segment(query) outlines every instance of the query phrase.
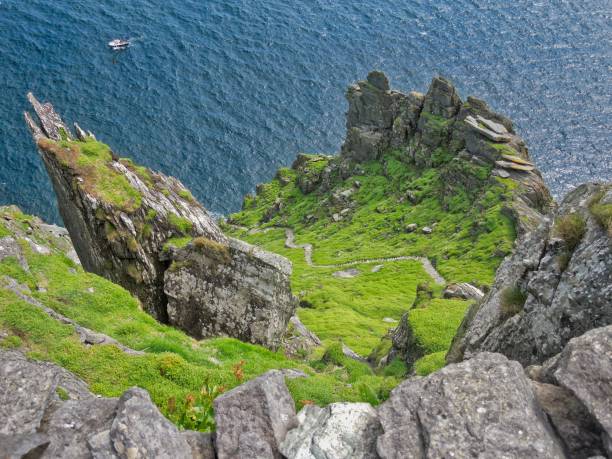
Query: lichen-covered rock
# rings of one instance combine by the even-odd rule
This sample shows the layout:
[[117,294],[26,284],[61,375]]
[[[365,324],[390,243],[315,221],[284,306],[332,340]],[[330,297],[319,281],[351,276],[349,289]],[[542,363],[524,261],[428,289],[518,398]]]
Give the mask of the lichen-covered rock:
[[480,300],[484,297],[484,293],[478,288],[468,283],[460,283],[456,284],[448,284],[443,293],[443,298],[458,298],[465,299]]
[[[569,340],[593,328],[612,324],[612,247],[610,236],[588,209],[593,199],[602,194],[609,186],[600,184],[585,184],[568,194],[561,204],[554,223],[544,220],[539,228],[520,237],[513,253],[504,260],[498,269],[493,287],[484,299],[465,319],[447,357],[447,361],[458,361],[462,358],[483,351],[499,352],[525,365],[536,364],[560,352]],[[577,222],[564,224],[584,228],[574,248],[561,237],[559,225],[569,218]]]
[[608,455],[612,455],[612,325],[590,331],[569,341],[563,350],[545,370],[548,379],[571,391],[582,404],[602,429],[603,446],[606,448]]
[[369,459],[378,457],[376,450],[376,438],[383,432],[375,409],[367,403],[335,403],[323,408],[313,405],[307,405],[297,414],[299,426],[289,432],[281,445],[280,450],[283,455],[289,459]]
[[148,393],[142,389],[132,388],[124,393],[118,402],[116,414],[109,433],[112,445],[120,457],[126,457],[130,459],[142,459],[151,457],[172,459],[187,458],[191,457],[191,447],[173,424],[163,417],[157,408],[151,401]]
[[272,370],[216,398],[214,402],[215,418],[217,427],[216,436],[216,448],[219,459],[258,459],[281,458],[279,447],[289,430],[297,426],[297,422],[294,403],[285,384],[283,375],[280,371]]
[[[197,337],[223,334],[267,345],[277,343],[296,305],[289,288],[290,263],[282,258],[229,240],[206,210],[178,180],[136,165],[127,159],[120,159],[104,144],[78,130],[78,140],[73,140],[70,131],[50,104],[41,104],[29,93],[29,99],[39,119],[39,124],[26,112],[26,121],[32,132],[57,195],[59,209],[84,268],[121,285],[139,298],[145,310],[164,323],[171,322]],[[169,247],[179,247],[192,238],[209,241],[230,253],[232,263],[204,254],[198,259],[200,251],[195,250],[186,255],[198,269],[194,271],[179,270],[167,274],[170,259],[166,253]],[[177,299],[193,298],[205,292],[205,304],[175,304]],[[174,282],[186,280],[198,291],[185,291],[186,285],[178,286]],[[268,319],[271,323],[269,329],[264,331],[262,323]],[[194,309],[187,311],[183,308],[193,305]],[[229,327],[241,315],[239,323]],[[172,295],[169,306],[167,292]],[[215,278],[223,270],[223,275]]]
[[381,405],[378,412],[385,433],[378,438],[378,453],[382,458],[469,457],[506,457],[561,458],[565,457],[561,447],[545,417],[537,403],[530,384],[519,363],[510,361],[500,354],[483,353],[461,363],[450,365],[426,377],[406,380],[393,390],[389,399]]
[[547,415],[551,423],[570,456],[578,458],[587,458],[604,454],[601,437],[601,429],[581,402],[568,389],[550,384],[536,382],[532,382],[534,393],[539,404]]
[[[52,458],[87,458],[130,459],[156,457],[172,459],[198,457],[209,459],[214,458],[210,435],[193,432],[181,432],[163,416],[152,402],[147,392],[138,388],[127,390],[120,399],[96,397],[88,391],[85,384],[66,370],[53,364],[28,360],[19,352],[0,349],[0,457],[39,457]],[[61,388],[62,398],[58,395]]]
[[169,323],[183,329],[196,338],[225,335],[274,348],[278,347],[282,336],[297,305],[297,300],[293,297],[290,287],[291,263],[284,258],[238,240],[230,239],[227,246],[202,238],[197,238],[185,247],[168,252],[168,257],[173,262],[165,274],[164,289],[168,299],[168,313]]

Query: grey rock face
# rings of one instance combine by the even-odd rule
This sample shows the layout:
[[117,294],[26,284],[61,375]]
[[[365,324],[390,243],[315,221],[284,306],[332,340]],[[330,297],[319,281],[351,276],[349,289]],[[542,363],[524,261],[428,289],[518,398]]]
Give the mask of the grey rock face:
[[608,454],[612,454],[612,325],[592,330],[570,341],[561,353],[545,370],[549,379],[572,392],[601,427],[603,431],[602,440]]
[[282,458],[278,447],[285,438],[287,431],[297,426],[294,403],[285,384],[283,375],[280,371],[272,370],[220,396],[214,401],[215,419],[217,426],[217,454],[220,459],[233,458],[239,459],[272,458]]
[[[609,236],[587,209],[592,198],[606,189],[604,184],[585,184],[572,191],[562,202],[555,218],[556,222],[571,213],[578,213],[585,222],[585,232],[580,242],[572,252],[557,235],[554,224],[545,220],[537,230],[525,233],[517,242],[514,252],[504,260],[498,269],[493,287],[475,311],[466,317],[447,357],[448,361],[456,361],[481,351],[499,352],[525,365],[536,364],[560,352],[569,340],[591,329],[612,324],[612,309],[609,302],[612,297],[612,246]],[[526,297],[524,305],[518,310],[509,310],[504,304],[505,293],[512,288],[520,289]]]
[[383,432],[375,409],[371,405],[364,403],[334,403],[324,408],[320,408],[314,405],[309,405],[303,408],[298,415],[299,426],[288,433],[280,448],[283,455],[289,459],[364,459],[377,458],[376,447],[376,439]]
[[384,433],[378,440],[377,451],[382,458],[469,457],[506,457],[563,458],[564,454],[536,400],[530,384],[519,363],[509,361],[500,354],[483,353],[461,363],[450,365],[427,377],[406,380],[391,392],[391,396],[378,410]]
[[147,392],[138,388],[134,388],[125,392],[119,400],[117,407],[117,413],[110,430],[110,439],[113,446],[120,457],[127,457],[131,459],[149,458],[151,457],[172,459],[177,458],[191,458],[191,447],[175,426],[162,416],[158,409],[153,405]]
[[[130,459],[155,457],[166,458],[214,458],[211,436],[194,432],[181,432],[165,418],[151,401],[147,392],[137,388],[130,389],[119,399],[95,397],[85,389],[85,384],[63,368],[49,363],[30,361],[16,351],[0,350],[0,457],[18,458],[27,457],[63,458]],[[56,392],[61,387],[68,396],[68,400],[61,399]]]
[[[84,268],[121,285],[139,298],[147,311],[162,322],[176,325],[196,337],[216,335],[226,335],[266,345],[276,346],[296,305],[289,288],[290,263],[281,257],[229,239],[224,235],[215,221],[178,180],[137,166],[126,160],[119,160],[111,153],[107,166],[130,187],[132,192],[139,197],[139,207],[127,208],[109,199],[102,199],[83,171],[62,156],[66,153],[57,141],[64,137],[71,138],[70,132],[50,104],[40,104],[30,93],[29,98],[41,123],[35,123],[30,115],[26,113],[26,121],[32,132],[57,195],[59,209]],[[173,253],[168,247],[174,237],[202,239],[230,254],[228,264],[224,258],[211,257],[199,250],[186,250],[177,256],[182,264],[188,259],[193,266],[171,272],[167,271]],[[81,142],[75,142],[72,147],[79,149]]]
[[447,286],[443,293],[444,298],[454,298],[469,299],[480,300],[484,297],[484,293],[476,287],[468,283],[460,283],[456,284],[451,284]]
[[570,390],[550,384],[532,382],[534,393],[539,404],[547,415],[570,457],[585,458],[602,455],[604,451],[601,439],[601,430],[582,403],[576,398]]
[[297,305],[297,301],[292,295],[290,285],[291,264],[284,258],[232,238],[227,246],[204,240],[195,239],[193,243],[170,254],[172,265],[165,273],[164,290],[168,300],[168,316],[170,324],[177,326],[197,338],[224,335],[273,348],[278,346]]
[[447,80],[441,77],[435,77],[432,81],[428,92],[425,97],[423,109],[431,114],[445,118],[452,118],[458,113],[461,105],[461,100],[454,86]]

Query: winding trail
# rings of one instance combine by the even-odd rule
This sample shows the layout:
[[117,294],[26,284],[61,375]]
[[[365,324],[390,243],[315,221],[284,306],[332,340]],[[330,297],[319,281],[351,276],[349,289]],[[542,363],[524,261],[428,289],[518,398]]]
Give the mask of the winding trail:
[[437,285],[446,285],[446,281],[434,267],[428,258],[424,257],[410,256],[384,257],[380,258],[362,259],[336,264],[316,264],[312,261],[313,249],[312,244],[296,244],[294,231],[290,228],[284,227],[273,227],[262,229],[251,229],[237,225],[230,225],[238,229],[244,230],[251,234],[264,233],[272,230],[285,229],[285,247],[292,249],[302,249],[304,252],[304,257],[308,266],[314,268],[340,268],[353,266],[361,264],[379,263],[409,260],[417,261],[421,263],[424,269],[432,278]]
[[296,244],[293,230],[289,228],[285,228],[285,247],[292,249],[303,249],[305,260],[308,266],[314,268],[340,268],[353,266],[361,264],[378,263],[408,260],[420,261],[424,269],[432,278],[437,285],[445,285],[446,281],[433,266],[428,258],[413,256],[405,256],[389,257],[366,259],[362,259],[336,264],[330,264],[326,265],[314,264],[312,260],[312,255],[313,249],[312,244]]

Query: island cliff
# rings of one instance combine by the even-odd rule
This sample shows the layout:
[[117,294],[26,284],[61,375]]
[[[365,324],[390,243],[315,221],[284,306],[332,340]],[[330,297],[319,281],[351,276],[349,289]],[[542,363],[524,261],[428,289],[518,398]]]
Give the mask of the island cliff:
[[[425,94],[393,91],[380,71],[348,88],[347,135],[339,156],[303,155],[244,200],[243,209],[218,225],[178,181],[120,158],[76,124],[76,140],[50,105],[29,97],[41,124],[26,116],[54,186],[68,233],[10,207],[0,209],[0,421],[0,457],[117,457],[294,458],[499,457],[569,458],[612,457],[612,252],[612,183],[584,183],[556,205],[510,120],[472,96],[464,102],[448,80],[436,76]],[[282,349],[285,355],[225,337],[197,341],[141,312],[140,305],[153,316],[197,337],[227,336]],[[293,291],[301,304],[287,326],[295,307]]]

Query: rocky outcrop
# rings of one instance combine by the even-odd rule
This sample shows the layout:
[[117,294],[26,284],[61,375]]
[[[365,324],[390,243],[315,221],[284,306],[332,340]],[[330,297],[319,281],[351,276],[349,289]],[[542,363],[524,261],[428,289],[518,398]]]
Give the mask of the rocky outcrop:
[[[601,428],[601,440],[608,455],[612,457],[612,326],[592,330],[579,337],[572,339],[558,356],[553,357],[544,367],[543,380],[557,384],[574,395],[588,414],[581,413],[573,417],[582,421],[583,425],[589,421],[589,415],[592,423]],[[599,430],[592,426],[582,429],[590,433]]]
[[[109,147],[78,128],[76,141],[51,104],[41,104],[29,93],[29,99],[39,119],[39,124],[26,112],[26,120],[37,144],[56,193],[60,212],[84,268],[121,285],[139,298],[145,310],[161,321],[175,325],[198,337],[218,335],[227,335],[272,347],[277,345],[296,306],[289,287],[290,263],[282,258],[227,238],[210,215],[178,180],[136,165],[127,159],[119,159]],[[214,247],[215,255],[203,248]],[[194,291],[187,291],[185,285],[193,286]],[[261,325],[264,320],[269,322],[267,328]],[[219,252],[228,256],[218,257]]]
[[222,395],[214,400],[215,417],[217,428],[217,452],[220,459],[231,458],[235,459],[276,458],[282,458],[279,447],[285,438],[287,431],[297,426],[297,422],[294,403],[285,384],[282,372],[273,370]]
[[275,348],[279,345],[282,334],[295,310],[296,302],[292,296],[290,283],[291,263],[285,258],[231,238],[225,246],[206,239],[197,238],[183,248],[169,250],[164,256],[173,262],[165,273],[164,290],[168,299],[167,307],[169,322],[197,338],[219,335],[228,335],[251,343],[262,343]]
[[498,269],[493,287],[481,304],[474,306],[466,316],[446,359],[450,361],[457,361],[483,351],[499,352],[526,365],[539,363],[560,352],[569,340],[594,328],[612,324],[612,309],[609,302],[612,297],[612,243],[606,229],[591,212],[593,200],[598,199],[610,189],[610,185],[584,184],[568,194],[561,204],[553,221],[546,220],[535,230],[520,237],[513,253],[504,260]]
[[367,459],[376,457],[376,439],[383,432],[375,409],[367,403],[335,403],[323,408],[313,405],[307,405],[297,415],[299,426],[288,433],[280,448],[283,455],[288,458],[313,459]]
[[[201,451],[212,451],[212,441],[210,435],[196,432],[182,433],[159,412],[146,391],[136,388],[126,391],[119,399],[97,397],[90,393],[86,385],[70,373],[56,365],[28,360],[20,352],[0,350],[0,457],[40,457],[49,458],[82,457],[127,458],[131,459],[155,457],[164,458],[192,458],[192,444],[198,443]],[[214,454],[200,456],[212,459]]]

